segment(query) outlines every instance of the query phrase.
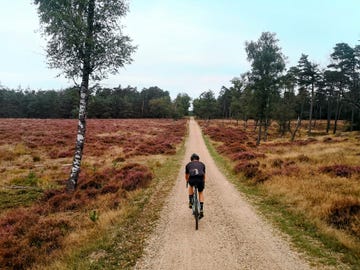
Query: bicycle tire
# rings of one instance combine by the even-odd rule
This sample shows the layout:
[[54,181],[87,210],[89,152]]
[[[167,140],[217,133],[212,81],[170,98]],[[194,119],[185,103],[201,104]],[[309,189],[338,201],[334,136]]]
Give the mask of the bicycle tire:
[[194,211],[195,225],[195,229],[198,230],[199,220],[200,212],[199,214],[199,209],[198,192],[197,187],[195,187],[194,194],[194,209],[195,207]]
[[195,229],[198,230],[199,216],[197,213],[195,216]]

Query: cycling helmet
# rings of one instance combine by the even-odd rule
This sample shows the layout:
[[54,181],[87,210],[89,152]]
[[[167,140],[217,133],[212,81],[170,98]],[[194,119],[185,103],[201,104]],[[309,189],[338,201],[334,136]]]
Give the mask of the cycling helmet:
[[199,160],[200,158],[198,157],[200,156],[195,153],[192,154],[190,160],[191,158],[191,161],[195,160]]

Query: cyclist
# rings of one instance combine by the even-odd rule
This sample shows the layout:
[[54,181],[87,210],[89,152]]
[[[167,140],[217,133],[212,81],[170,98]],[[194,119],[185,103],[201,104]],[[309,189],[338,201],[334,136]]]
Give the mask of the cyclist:
[[205,187],[205,167],[204,163],[200,162],[200,157],[195,153],[190,156],[191,161],[186,165],[185,170],[185,177],[186,181],[189,185],[188,191],[189,193],[189,208],[192,208],[194,191],[193,187],[196,184],[198,188],[200,205],[201,205],[200,213],[200,217],[201,219],[204,215],[203,206],[204,208],[204,198],[203,191]]

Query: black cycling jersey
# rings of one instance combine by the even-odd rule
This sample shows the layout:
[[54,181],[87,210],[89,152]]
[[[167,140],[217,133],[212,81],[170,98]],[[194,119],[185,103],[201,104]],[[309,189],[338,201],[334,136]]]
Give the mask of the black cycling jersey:
[[185,172],[187,174],[189,174],[190,178],[196,177],[197,178],[203,178],[205,174],[205,166],[202,162],[198,161],[191,161],[186,165]]
[[189,174],[189,179],[188,183],[192,186],[197,185],[199,192],[201,192],[204,190],[205,186],[204,175],[205,177],[205,166],[202,162],[198,161],[191,161],[186,165],[185,172],[187,174]]

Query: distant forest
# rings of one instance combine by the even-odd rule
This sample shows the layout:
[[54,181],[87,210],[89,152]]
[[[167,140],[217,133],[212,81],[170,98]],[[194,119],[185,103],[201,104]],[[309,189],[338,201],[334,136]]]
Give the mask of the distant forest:
[[[193,100],[185,93],[180,94],[172,101],[169,92],[155,86],[138,90],[130,86],[126,87],[103,88],[98,85],[92,88],[90,97],[88,101],[89,106],[87,114],[89,118],[180,118],[192,114],[203,119],[226,118],[244,120],[253,119],[266,130],[271,121],[276,121],[283,133],[289,131],[291,120],[310,120],[309,133],[311,132],[311,122],[320,119],[327,121],[327,133],[331,128],[335,134],[338,120],[345,120],[349,130],[360,130],[360,45],[353,47],[345,43],[339,43],[335,45],[330,56],[330,63],[325,69],[310,60],[308,55],[302,54],[296,66],[286,68],[286,57],[282,54],[274,33],[264,32],[258,41],[247,42],[245,48],[252,69],[232,79],[230,87],[222,86],[217,97],[213,90],[204,91],[201,95]],[[8,89],[0,86],[0,117],[25,118],[76,118],[78,114],[79,94],[79,89],[75,87],[57,91],[39,91],[16,89]],[[192,105],[192,111],[188,112]]]
[[[188,115],[191,98],[186,94],[178,94],[176,98],[172,101],[169,92],[156,87],[145,88],[140,91],[129,86],[125,88],[118,87],[112,88],[102,88],[97,86],[92,89],[92,93],[88,101],[88,118],[180,118]],[[79,88],[75,87],[59,91],[51,90],[45,91],[21,90],[0,89],[0,117],[5,118],[78,118],[79,96]]]
[[211,90],[203,92],[200,97],[193,100],[193,114],[203,118],[233,118],[245,120],[254,119],[260,127],[260,136],[262,126],[266,137],[266,130],[272,121],[277,121],[281,134],[290,131],[290,124],[292,120],[297,120],[297,127],[301,125],[301,120],[309,120],[308,132],[310,135],[313,124],[316,119],[327,120],[326,132],[332,131],[336,133],[338,120],[345,120],[349,131],[360,129],[360,45],[353,47],[345,43],[336,43],[330,56],[330,63],[325,69],[310,60],[308,55],[302,54],[296,66],[286,68],[286,58],[282,53],[274,33],[264,32],[258,41],[246,42],[247,59],[251,64],[251,70],[242,74],[231,81],[232,85],[228,87],[222,87],[217,98]]

